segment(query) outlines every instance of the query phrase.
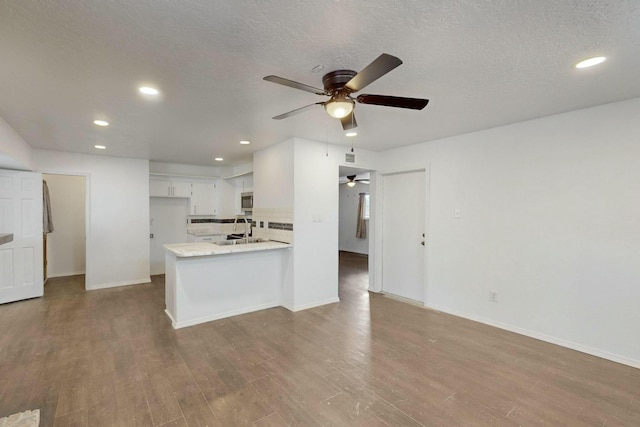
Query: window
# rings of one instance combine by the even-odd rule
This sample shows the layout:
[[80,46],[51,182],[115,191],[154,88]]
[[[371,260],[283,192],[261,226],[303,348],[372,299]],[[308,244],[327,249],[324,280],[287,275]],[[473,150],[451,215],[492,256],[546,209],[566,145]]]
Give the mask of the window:
[[363,218],[366,220],[370,219],[370,193],[364,193],[364,213]]

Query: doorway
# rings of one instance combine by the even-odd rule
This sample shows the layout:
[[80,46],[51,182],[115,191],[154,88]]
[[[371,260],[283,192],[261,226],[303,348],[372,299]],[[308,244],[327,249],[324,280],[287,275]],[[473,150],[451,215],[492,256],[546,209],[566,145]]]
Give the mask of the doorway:
[[382,213],[382,292],[423,304],[425,300],[425,276],[426,254],[425,240],[426,226],[426,188],[427,176],[424,170],[382,175],[382,192],[383,196]]
[[367,291],[369,284],[368,264],[370,232],[370,209],[371,203],[370,180],[370,171],[362,169],[344,166],[339,166],[339,173],[339,268],[340,274],[339,291],[341,301],[347,293]]
[[86,177],[80,175],[42,174],[43,179],[47,184],[51,205],[53,231],[45,235],[44,242],[45,284],[48,278],[79,276],[77,282],[82,278],[82,287],[85,288],[86,260]]

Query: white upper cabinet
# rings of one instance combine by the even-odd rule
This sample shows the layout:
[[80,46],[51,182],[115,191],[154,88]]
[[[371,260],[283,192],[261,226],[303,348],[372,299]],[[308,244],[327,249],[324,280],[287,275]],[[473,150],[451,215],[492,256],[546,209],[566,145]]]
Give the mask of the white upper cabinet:
[[213,183],[193,182],[191,189],[190,215],[214,215],[217,213],[216,200],[216,185]]
[[150,197],[168,197],[191,198],[191,183],[183,181],[174,181],[158,179],[150,179]]

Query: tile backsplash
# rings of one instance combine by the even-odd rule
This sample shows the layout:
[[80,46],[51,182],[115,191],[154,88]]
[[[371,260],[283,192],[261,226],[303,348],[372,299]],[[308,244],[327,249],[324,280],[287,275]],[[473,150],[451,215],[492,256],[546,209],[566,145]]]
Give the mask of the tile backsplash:
[[253,231],[253,235],[257,237],[289,243],[293,243],[293,208],[286,209],[280,208],[254,208],[252,216],[252,220],[255,224]]

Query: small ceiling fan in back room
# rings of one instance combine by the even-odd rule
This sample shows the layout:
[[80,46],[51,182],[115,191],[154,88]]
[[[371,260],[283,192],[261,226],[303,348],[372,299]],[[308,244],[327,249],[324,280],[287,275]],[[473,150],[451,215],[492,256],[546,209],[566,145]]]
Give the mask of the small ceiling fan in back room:
[[355,186],[357,182],[359,182],[363,184],[370,184],[370,179],[368,178],[368,174],[366,174],[363,178],[359,179],[357,179],[357,175],[349,175],[345,177],[340,177],[339,182],[340,185],[345,184],[350,187],[351,187]]
[[428,104],[429,99],[399,97],[382,95],[361,94],[354,98],[353,94],[359,91],[397,67],[403,63],[400,59],[391,55],[384,53],[358,73],[352,70],[338,70],[327,73],[322,78],[324,89],[321,89],[273,75],[265,76],[264,80],[331,98],[327,101],[314,103],[274,117],[275,120],[280,120],[313,108],[317,105],[322,105],[330,116],[340,120],[345,131],[357,127],[354,111],[355,103],[379,105],[390,107],[421,110]]

